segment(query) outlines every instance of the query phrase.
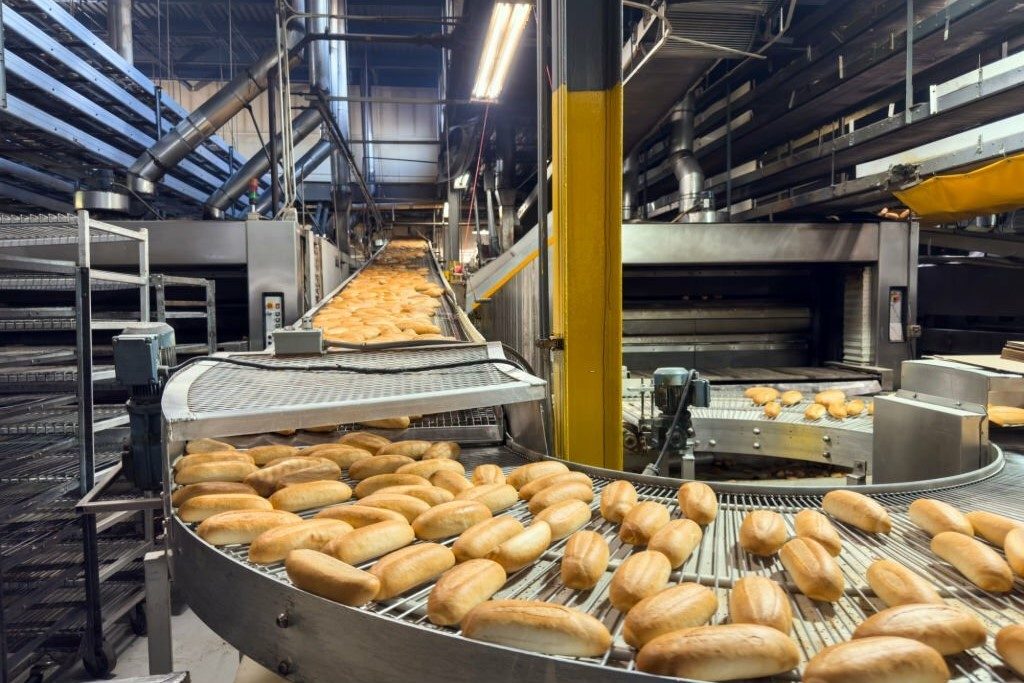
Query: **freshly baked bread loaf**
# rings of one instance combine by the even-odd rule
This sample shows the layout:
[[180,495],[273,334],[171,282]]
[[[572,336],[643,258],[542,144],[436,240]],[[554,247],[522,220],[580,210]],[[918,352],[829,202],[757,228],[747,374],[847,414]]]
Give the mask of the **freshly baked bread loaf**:
[[594,588],[607,568],[609,561],[609,546],[604,537],[594,531],[578,531],[571,536],[565,546],[560,568],[560,575],[565,586],[577,590],[589,590]]
[[820,651],[808,662],[803,675],[804,683],[926,683],[945,683],[950,677],[946,662],[936,650],[915,640],[899,637],[879,636],[859,639],[826,647]]
[[237,510],[220,513],[208,518],[199,524],[196,530],[197,535],[208,543],[217,546],[236,544],[247,544],[264,532],[275,527],[302,522],[302,518],[290,512],[275,510]]
[[217,494],[246,494],[257,495],[255,490],[242,482],[208,482],[183,486],[175,489],[171,495],[172,506],[179,507],[187,500],[199,496]]
[[317,551],[304,549],[292,551],[287,557],[285,563],[286,572],[289,578],[296,587],[324,598],[349,606],[361,606],[373,599],[379,589],[379,581],[377,577]]
[[928,581],[902,565],[892,560],[884,559],[873,562],[869,567],[866,576],[868,583],[877,596],[889,607],[908,604],[932,603],[943,604],[943,600],[936,589]]
[[827,413],[834,418],[841,420],[847,418],[848,414],[845,403],[840,402],[836,402],[827,405]]
[[972,536],[974,535],[974,529],[967,517],[958,510],[949,504],[935,499],[921,498],[911,503],[908,509],[908,514],[911,521],[931,536],[935,535],[944,531],[952,531]]
[[293,484],[279,490],[270,496],[269,501],[274,508],[294,512],[343,503],[351,498],[353,490],[346,484],[340,481],[323,480]]
[[1024,522],[986,511],[972,511],[966,515],[976,535],[980,536],[994,545],[1003,548],[1005,536],[1014,528],[1024,527]]
[[255,564],[270,564],[283,561],[291,551],[299,549],[319,550],[331,541],[352,531],[352,527],[343,521],[327,519],[314,519],[270,529],[257,536],[250,545],[248,559]]
[[789,407],[800,403],[803,399],[803,395],[800,391],[794,390],[783,391],[780,397],[780,401],[783,406]]
[[319,481],[337,481],[341,476],[341,469],[337,464],[327,459],[316,457],[304,458],[310,462],[309,466],[284,474],[276,479],[276,490],[295,484]]
[[225,442],[209,438],[204,438],[190,441],[186,445],[185,453],[190,454],[196,454],[210,452],[229,450],[235,450],[234,446]]
[[833,389],[817,393],[814,398],[815,403],[826,406],[838,403],[846,404],[846,397],[845,393],[837,389]]
[[990,547],[973,538],[954,532],[941,532],[931,540],[931,550],[937,555],[951,564],[969,580],[983,590],[1002,593],[1012,590],[1013,584],[1012,570],[999,554]]
[[933,648],[943,655],[953,655],[984,644],[986,639],[986,629],[982,622],[969,613],[946,604],[927,603],[923,604],[909,604],[888,608],[871,616],[860,624],[853,633],[853,639],[876,636],[895,636],[909,638],[923,643]]
[[376,455],[400,455],[415,459],[421,459],[431,446],[431,442],[423,440],[405,440],[393,442],[385,446],[378,451]]
[[476,486],[456,494],[456,500],[474,500],[482,503],[488,507],[494,515],[513,506],[518,500],[517,491],[509,484],[486,484],[480,486]]
[[344,434],[338,441],[338,443],[363,449],[375,454],[381,449],[391,443],[389,439],[369,432],[357,431]]
[[377,493],[359,500],[359,505],[371,507],[379,507],[399,513],[411,524],[419,515],[427,511],[431,506],[418,498],[402,494],[382,493]]
[[804,419],[808,421],[816,421],[821,419],[828,411],[827,406],[817,403],[812,403],[806,408],[804,414]]
[[794,538],[784,544],[778,553],[783,565],[802,593],[811,599],[829,602],[836,602],[842,597],[845,585],[842,572],[836,560],[815,540],[808,538]]
[[339,425],[333,424],[326,425],[319,425],[300,428],[304,431],[315,433],[332,433],[338,430]]
[[210,482],[241,482],[257,470],[256,466],[247,462],[227,461],[217,461],[198,464],[182,468],[174,475],[175,483],[183,485]]
[[497,484],[506,484],[506,478],[502,469],[497,465],[488,463],[477,466],[472,473],[472,485]]
[[420,499],[432,506],[434,506],[453,501],[455,496],[450,492],[442,488],[430,485],[400,485],[387,487],[378,490],[377,493],[394,493],[412,496]]
[[559,502],[572,499],[578,500],[589,504],[593,499],[593,489],[589,483],[585,484],[580,482],[572,481],[551,485],[532,496],[528,504],[528,508],[532,514],[536,515],[546,508]]
[[776,389],[769,387],[759,387],[752,390],[748,390],[749,394],[747,397],[751,399],[755,405],[762,406],[776,400],[780,397],[780,392]]
[[411,589],[433,580],[455,565],[455,558],[451,550],[446,546],[434,543],[424,543],[406,547],[388,554],[379,560],[369,571],[380,580],[380,588],[373,600],[379,601],[388,600]]
[[425,540],[438,540],[459,535],[474,525],[491,518],[491,512],[482,502],[470,500],[454,500],[436,506],[420,514],[412,523],[413,530],[418,538]]
[[769,556],[777,553],[789,537],[783,518],[776,512],[768,510],[755,510],[748,513],[743,520],[740,527],[738,541],[741,548],[747,552],[762,556]]
[[458,562],[487,557],[493,551],[498,548],[501,544],[524,531],[524,526],[518,519],[505,515],[491,518],[476,524],[464,531],[455,542],[452,547]]
[[439,625],[455,625],[461,622],[472,609],[490,598],[503,586],[507,579],[505,571],[498,563],[487,559],[473,559],[453,567],[443,574],[432,589],[427,602],[427,617],[433,623]]
[[840,536],[827,517],[815,510],[803,509],[794,518],[794,525],[797,537],[810,538],[818,542],[833,556],[840,556],[842,545]]
[[356,529],[334,539],[322,546],[321,551],[346,563],[354,566],[359,565],[387,554],[411,544],[415,538],[413,528],[403,519],[376,522]]
[[695,583],[683,583],[649,596],[640,601],[629,611],[624,622],[622,634],[627,644],[634,648],[639,649],[658,636],[681,629],[705,625],[716,612],[718,605],[717,597],[711,589]]
[[[269,496],[277,489],[280,479],[286,475],[312,466],[314,462],[313,458],[305,457],[291,457],[277,463],[252,472],[243,481],[256,490],[260,495]],[[329,461],[316,461],[320,463]]]
[[607,628],[595,618],[583,612],[561,605],[538,601],[516,600],[485,601],[472,609],[461,622],[462,634],[468,638],[545,654],[575,657],[596,657],[604,654],[612,644],[612,638]]
[[793,623],[792,607],[788,596],[779,584],[769,578],[761,576],[745,576],[734,583],[729,595],[729,615],[732,623],[740,623],[757,624],[773,628],[788,635],[792,631]]
[[461,448],[458,443],[449,441],[443,442],[434,442],[423,454],[421,458],[425,460],[436,459],[446,459],[457,460],[461,453]]
[[1020,576],[1024,576],[1024,526],[1010,530],[1004,538],[1004,551],[1007,561],[1014,573]]
[[838,520],[870,533],[890,533],[892,526],[891,518],[886,510],[876,501],[862,494],[850,490],[838,489],[829,492],[823,497],[822,506],[827,513]]
[[411,423],[409,416],[401,416],[399,417],[394,417],[370,420],[360,421],[359,424],[365,427],[383,429],[407,429]]
[[586,475],[580,472],[558,472],[533,480],[519,488],[519,498],[528,501],[536,494],[545,489],[558,484],[573,482],[578,482],[583,484],[592,488],[593,484],[592,480]]
[[251,464],[255,464],[253,458],[249,454],[244,451],[232,450],[225,450],[223,451],[214,451],[182,456],[175,460],[173,464],[173,469],[175,472],[181,469],[194,465],[215,462],[243,462]]
[[744,390],[744,397],[752,399],[754,398],[754,396],[766,390],[773,389],[769,387],[761,385],[750,387]]
[[430,482],[426,478],[413,474],[402,474],[398,472],[376,475],[363,479],[356,485],[354,492],[357,498],[364,498],[382,489],[395,486],[430,486]]
[[688,482],[681,485],[677,493],[677,499],[680,509],[685,517],[692,520],[702,526],[710,524],[717,516],[718,508],[717,496],[712,488],[703,482]]
[[462,475],[453,471],[440,470],[428,478],[433,485],[450,491],[454,496],[474,486]]
[[848,417],[857,417],[865,411],[866,405],[864,401],[860,399],[852,399],[854,400],[847,401],[845,405],[845,410]]
[[660,552],[668,558],[673,569],[677,569],[684,564],[701,541],[703,534],[700,526],[691,519],[671,520],[652,536],[648,545],[649,550]]
[[487,557],[497,562],[510,574],[531,564],[539,558],[549,546],[551,542],[551,530],[547,523],[542,521],[537,521],[523,531],[511,537],[489,553]]
[[326,508],[316,514],[314,518],[338,519],[346,522],[355,528],[359,528],[384,521],[395,520],[408,524],[406,517],[400,513],[389,509],[383,508],[348,504],[350,505],[338,505]]
[[200,522],[218,513],[233,510],[268,510],[273,509],[272,504],[265,499],[253,494],[241,493],[226,493],[224,494],[212,494],[196,496],[185,501],[179,509],[178,515],[182,521],[190,523]]
[[638,669],[647,673],[683,678],[716,681],[757,678],[782,674],[796,667],[800,659],[797,647],[793,640],[776,629],[755,624],[733,624],[716,626],[703,626],[673,631],[652,639],[640,650],[636,660]]
[[1014,624],[1002,628],[997,634],[995,642],[997,652],[1007,666],[1011,668],[1018,676],[1024,677],[1024,625]]
[[402,466],[414,462],[412,458],[402,455],[376,455],[372,458],[358,460],[351,465],[348,470],[349,477],[358,481],[377,475],[396,472]]
[[551,529],[552,540],[556,541],[565,538],[588,523],[592,514],[590,506],[582,501],[570,498],[551,505],[547,507],[535,516],[536,520],[546,522]]
[[253,460],[256,465],[261,467],[273,460],[286,457],[292,457],[299,454],[300,449],[289,445],[274,444],[250,448],[246,452]]
[[764,404],[763,411],[766,417],[770,419],[774,419],[780,415],[782,411],[782,406],[778,403],[772,402]]
[[635,605],[645,598],[661,591],[667,586],[672,569],[669,560],[659,552],[647,550],[635,553],[624,559],[614,573],[609,586],[609,600],[614,607],[624,614],[629,612]]
[[601,493],[600,502],[600,513],[603,518],[615,524],[620,524],[626,514],[638,501],[637,491],[631,482],[624,480],[615,480],[606,485]]
[[619,532],[620,539],[625,543],[633,545],[647,545],[653,535],[670,522],[670,514],[668,508],[661,504],[653,501],[643,501],[638,503],[628,511],[623,519]]
[[430,460],[423,460],[403,465],[396,470],[396,473],[403,474],[412,474],[425,478],[429,480],[436,472],[443,470],[450,470],[464,477],[465,473],[464,466],[456,460],[442,459],[432,459]]
[[564,463],[554,460],[543,460],[537,462],[529,463],[521,466],[513,470],[507,477],[507,482],[517,489],[535,479],[551,474],[568,471],[568,467]]
[[300,450],[299,456],[308,457],[318,457],[332,461],[341,469],[346,470],[356,461],[374,456],[369,451],[351,446],[339,444],[324,444]]

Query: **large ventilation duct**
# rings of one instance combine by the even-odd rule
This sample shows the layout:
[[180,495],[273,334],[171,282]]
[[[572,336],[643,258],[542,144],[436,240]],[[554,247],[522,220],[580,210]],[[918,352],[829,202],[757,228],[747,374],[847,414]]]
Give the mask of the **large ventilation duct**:
[[[137,192],[144,194],[154,194],[157,182],[187,156],[267,88],[269,71],[278,64],[278,52],[276,46],[265,52],[255,63],[240,73],[220,90],[138,157],[128,171],[129,184]],[[293,22],[287,36],[287,45],[289,52],[289,67],[297,63],[298,59],[296,48],[306,33],[299,23]],[[301,12],[305,11],[305,0],[295,0],[296,9]]]
[[[222,218],[223,214],[246,190],[252,178],[260,178],[270,170],[269,142],[268,146],[252,155],[247,162],[234,173],[220,188],[210,195],[206,203],[207,215],[216,218]],[[319,128],[320,116],[316,109],[308,109],[301,112],[292,123],[292,132],[294,143],[298,144]],[[281,135],[278,135],[278,149],[281,145]]]
[[695,124],[695,98],[691,92],[672,109],[670,117],[671,125],[669,143],[669,158],[673,172],[678,182],[679,204],[679,214],[689,213],[700,204],[700,198],[704,188],[704,174],[693,152]]
[[107,11],[108,33],[108,41],[111,47],[129,64],[133,64],[132,0],[109,0]]
[[634,152],[625,157],[623,162],[622,199],[622,221],[630,221],[636,217],[638,190],[639,192],[638,154]]
[[[314,171],[330,156],[332,145],[329,140],[325,139],[319,141],[295,162],[295,176],[296,186],[300,183]],[[256,213],[264,213],[269,210],[272,198],[269,189],[259,197],[255,207]]]
[[[333,149],[331,155],[332,201],[334,210],[333,221],[336,242],[340,248],[347,244],[352,201],[351,184],[351,171],[348,161],[339,149]],[[347,98],[349,94],[348,77],[347,43],[343,41],[329,41],[328,46],[328,56],[329,64],[327,88],[331,95],[340,98]],[[329,28],[332,33],[342,34],[346,32],[347,26],[344,16],[348,13],[345,0],[329,0],[330,15]],[[331,101],[331,112],[343,137],[350,138],[349,104],[347,100],[337,99]]]

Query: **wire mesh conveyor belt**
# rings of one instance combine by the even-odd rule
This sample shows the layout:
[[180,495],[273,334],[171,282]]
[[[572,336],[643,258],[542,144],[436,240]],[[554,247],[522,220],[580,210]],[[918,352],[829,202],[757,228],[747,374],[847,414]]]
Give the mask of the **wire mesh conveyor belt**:
[[804,412],[810,404],[807,400],[790,407],[783,407],[780,415],[775,418],[766,418],[763,407],[754,405],[749,399],[738,397],[713,397],[709,408],[692,408],[691,413],[695,421],[714,419],[751,420],[780,424],[814,424],[853,431],[868,433],[872,431],[873,419],[866,412],[856,417],[837,419],[827,414],[819,420],[812,422],[805,419]]
[[[604,622],[615,637],[614,646],[600,659],[574,659],[530,654],[464,639],[454,630],[434,626],[424,616],[431,583],[396,599],[354,610],[293,589],[280,564],[263,567],[247,562],[247,546],[230,546],[217,550],[204,543],[176,518],[173,539],[178,549],[176,569],[194,609],[220,634],[249,655],[274,668],[283,663],[303,681],[327,681],[337,669],[352,669],[361,681],[415,675],[419,681],[503,680],[620,681],[643,675],[635,670],[634,653],[621,639],[623,617],[610,605],[606,594],[613,570],[635,549],[618,541],[617,527],[603,520],[596,511],[600,491],[611,479],[595,476],[594,514],[588,527],[606,537],[613,553],[610,567],[593,591],[568,590],[560,582],[559,563],[565,541],[557,542],[533,565],[511,575],[496,598],[536,599],[565,604],[588,612]],[[845,596],[836,604],[814,602],[799,593],[778,558],[754,558],[735,545],[741,520],[751,509],[764,508],[780,511],[791,533],[796,512],[820,506],[820,496],[796,489],[765,488],[763,492],[719,492],[720,514],[705,530],[702,542],[683,566],[672,574],[672,583],[697,582],[716,591],[719,607],[711,623],[727,623],[728,590],[738,578],[750,575],[772,576],[789,594],[795,617],[793,636],[802,654],[801,670],[808,659],[825,646],[848,640],[858,623],[884,607],[864,581],[867,568],[876,559],[891,558],[933,581],[948,602],[979,616],[992,636],[1004,625],[1024,622],[1024,581],[1018,579],[1012,592],[1001,596],[980,591],[929,550],[929,536],[909,522],[906,506],[921,495],[943,500],[963,510],[984,509],[1024,520],[1024,500],[1018,495],[1024,483],[1024,457],[1009,454],[1002,468],[973,483],[948,483],[929,490],[908,486],[901,492],[873,494],[890,512],[895,527],[889,536],[872,535],[836,522],[844,546],[839,560],[846,584]],[[956,681],[1018,681],[997,656],[991,636],[984,646],[947,660]],[[505,448],[466,449],[462,459],[468,471],[481,462],[497,462],[507,472],[525,460]],[[636,481],[640,498],[666,504],[677,518],[676,486]],[[526,521],[530,516],[522,501],[505,513]],[[799,670],[773,680],[797,680]],[[333,638],[344,631],[345,641]],[[331,631],[321,637],[318,628]]]

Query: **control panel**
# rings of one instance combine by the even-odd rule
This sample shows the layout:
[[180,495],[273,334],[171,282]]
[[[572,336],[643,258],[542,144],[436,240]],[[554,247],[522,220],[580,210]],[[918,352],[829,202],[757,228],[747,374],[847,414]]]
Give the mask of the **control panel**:
[[263,327],[264,349],[268,349],[273,347],[273,331],[284,327],[284,294],[280,292],[264,292],[262,296],[264,324]]

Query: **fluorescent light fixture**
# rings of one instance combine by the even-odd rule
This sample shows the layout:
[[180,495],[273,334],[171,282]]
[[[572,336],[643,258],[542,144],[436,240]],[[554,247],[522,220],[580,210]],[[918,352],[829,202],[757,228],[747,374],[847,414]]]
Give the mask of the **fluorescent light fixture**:
[[528,21],[532,5],[528,3],[495,2],[482,52],[472,93],[472,99],[483,101],[496,101],[503,87],[517,46]]

